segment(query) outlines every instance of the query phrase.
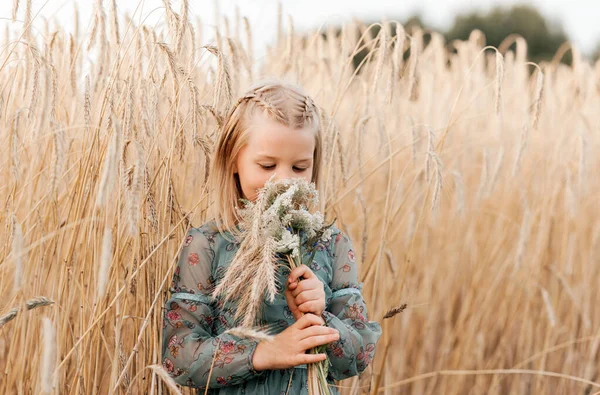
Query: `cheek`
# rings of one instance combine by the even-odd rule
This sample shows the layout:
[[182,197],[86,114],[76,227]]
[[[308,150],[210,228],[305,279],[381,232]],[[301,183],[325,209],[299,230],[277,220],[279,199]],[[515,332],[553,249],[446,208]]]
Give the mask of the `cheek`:
[[240,183],[243,191],[246,198],[250,200],[255,200],[257,193],[256,194],[257,189],[262,188],[270,176],[267,172],[264,172],[259,169],[251,169],[245,168],[240,170],[239,174],[240,178]]

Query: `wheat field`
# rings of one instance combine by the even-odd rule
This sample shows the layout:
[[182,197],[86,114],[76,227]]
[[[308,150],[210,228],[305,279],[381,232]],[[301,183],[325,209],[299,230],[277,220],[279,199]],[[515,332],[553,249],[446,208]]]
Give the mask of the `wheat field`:
[[[14,11],[16,31],[5,31],[0,50],[0,271],[0,394],[175,393],[160,365],[162,310],[182,239],[188,227],[203,224],[209,207],[206,180],[213,143],[229,106],[249,84],[270,76],[302,85],[321,107],[326,155],[321,193],[327,215],[351,236],[356,249],[370,318],[382,322],[383,331],[373,363],[360,377],[339,382],[343,394],[600,394],[600,306],[598,302],[600,239],[598,156],[600,145],[600,63],[591,64],[566,43],[551,62],[528,64],[526,41],[512,35],[497,49],[486,47],[484,34],[475,30],[467,41],[445,42],[440,34],[416,29],[409,32],[392,20],[369,25],[356,21],[344,25],[339,33],[333,27],[294,34],[293,19],[280,16],[276,40],[259,59],[252,49],[253,26],[244,17],[222,18],[212,40],[201,37],[202,23],[190,14],[186,0],[176,11],[165,1],[163,25],[139,26],[131,19],[116,20],[115,1],[97,1],[91,30],[76,20],[74,35],[49,22],[35,30],[30,0]],[[370,53],[356,70],[352,56],[363,49]],[[388,310],[406,304],[405,310],[385,320]],[[574,56],[570,66],[559,62],[567,50]],[[375,36],[373,26],[383,26]]]

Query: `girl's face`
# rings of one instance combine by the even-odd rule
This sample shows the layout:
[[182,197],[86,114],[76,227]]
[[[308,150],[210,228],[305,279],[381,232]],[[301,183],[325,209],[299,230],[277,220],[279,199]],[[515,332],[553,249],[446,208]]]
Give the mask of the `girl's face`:
[[294,178],[304,178],[310,182],[312,178],[313,162],[315,147],[315,132],[311,129],[295,129],[282,125],[260,113],[255,115],[248,130],[248,143],[242,147],[236,159],[234,173],[238,174],[244,198],[253,202],[257,197],[257,191],[275,174],[274,180]]

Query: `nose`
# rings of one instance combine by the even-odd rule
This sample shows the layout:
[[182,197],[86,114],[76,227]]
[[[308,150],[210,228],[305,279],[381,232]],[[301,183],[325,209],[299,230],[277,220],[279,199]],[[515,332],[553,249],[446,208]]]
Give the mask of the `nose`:
[[275,175],[275,179],[276,181],[294,178],[295,174],[293,172],[291,168],[284,168],[286,169],[278,168]]

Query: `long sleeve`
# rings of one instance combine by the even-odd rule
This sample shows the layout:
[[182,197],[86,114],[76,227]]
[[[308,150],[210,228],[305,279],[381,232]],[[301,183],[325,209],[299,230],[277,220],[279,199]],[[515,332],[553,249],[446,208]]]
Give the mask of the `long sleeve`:
[[373,358],[377,341],[381,335],[381,327],[378,322],[368,320],[366,303],[361,293],[362,285],[358,281],[358,274],[354,252],[351,242],[347,236],[341,232],[333,235],[333,242],[331,246],[333,258],[331,287],[332,291],[331,297],[327,302],[326,310],[323,314],[327,325],[336,329],[341,333],[338,341],[328,345],[327,351],[331,364],[329,371],[333,379],[340,380],[357,375],[365,370]]
[[215,280],[211,274],[215,255],[215,237],[201,228],[192,228],[187,234],[177,264],[170,289],[171,297],[166,301],[163,325],[162,356],[164,368],[178,384],[202,389],[206,387],[211,366],[212,370],[208,384],[209,388],[216,388],[235,385],[262,375],[263,372],[255,371],[252,364],[252,358],[257,342],[249,339],[242,339],[228,334],[214,335],[214,322],[218,317],[211,294]]

